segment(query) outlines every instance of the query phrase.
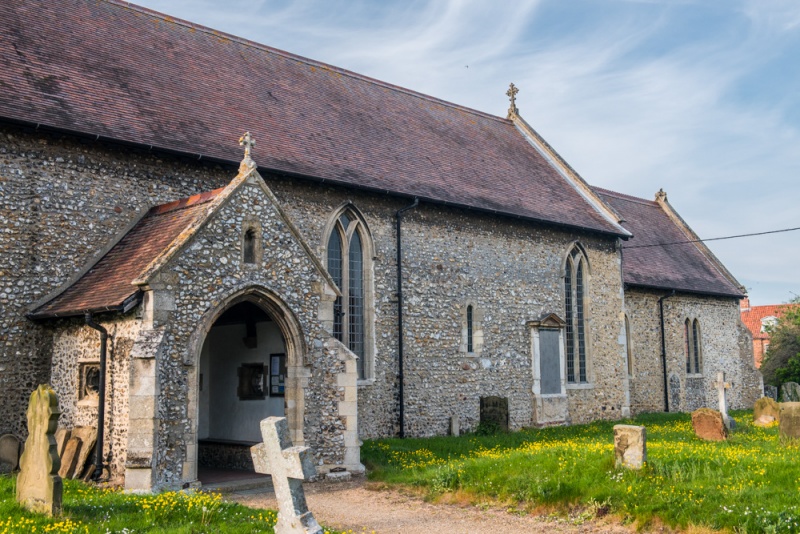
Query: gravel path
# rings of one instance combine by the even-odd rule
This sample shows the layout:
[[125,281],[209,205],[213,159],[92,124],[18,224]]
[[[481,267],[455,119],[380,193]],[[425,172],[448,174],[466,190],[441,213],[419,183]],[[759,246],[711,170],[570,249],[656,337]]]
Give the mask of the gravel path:
[[[340,483],[314,483],[305,485],[308,504],[315,517],[320,523],[339,530],[383,534],[420,534],[437,533],[441,534],[514,533],[520,532],[541,533],[608,532],[628,534],[634,532],[633,528],[623,526],[611,519],[600,519],[575,525],[563,521],[551,520],[529,515],[519,516],[496,509],[482,509],[477,507],[427,503],[416,495],[396,489],[387,489],[356,479],[355,481]],[[277,508],[273,492],[261,490],[248,490],[226,495],[226,499],[257,508]]]

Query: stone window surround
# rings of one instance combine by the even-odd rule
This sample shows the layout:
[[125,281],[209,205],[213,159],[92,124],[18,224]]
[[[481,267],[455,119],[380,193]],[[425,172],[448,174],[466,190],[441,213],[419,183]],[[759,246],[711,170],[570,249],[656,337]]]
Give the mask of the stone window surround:
[[100,363],[99,359],[93,358],[81,358],[78,362],[77,369],[78,377],[77,384],[78,388],[77,397],[77,406],[82,407],[98,407],[99,403],[99,395],[95,397],[86,397],[83,395],[84,381],[84,368],[91,366],[97,366],[99,372]]
[[[562,258],[561,269],[560,273],[561,281],[560,288],[562,293],[561,298],[562,303],[566,302],[565,288],[566,270],[568,264],[573,250],[577,248],[584,264],[584,269],[583,273],[584,279],[584,318],[586,365],[586,382],[571,382],[567,381],[567,389],[581,390],[582,389],[594,389],[594,378],[592,360],[591,337],[591,309],[589,305],[591,290],[591,266],[586,249],[580,242],[576,240],[569,244]],[[565,358],[566,356],[566,330],[565,332]],[[570,321],[565,312],[564,316],[566,321]],[[565,380],[566,378],[566,359],[565,361]]]
[[[477,305],[476,301],[470,299],[464,302],[461,308],[461,342],[459,346],[459,351],[469,357],[479,357],[482,352],[484,341],[483,321],[484,317],[484,310]],[[468,335],[468,310],[471,305],[472,309],[472,352],[468,351],[469,342]]]
[[[375,249],[371,232],[364,216],[351,200],[347,200],[332,211],[326,223],[322,233],[322,237],[318,251],[323,265],[328,266],[328,242],[331,234],[335,229],[341,215],[347,212],[351,218],[358,221],[355,230],[359,233],[362,249],[364,296],[364,334],[365,376],[357,380],[357,386],[372,386],[375,382],[375,363],[376,359],[375,326],[374,271]],[[333,334],[333,320],[325,321],[326,328]]]
[[[699,320],[695,317],[687,317],[684,322],[684,330],[685,356],[690,359],[691,364],[690,366],[695,372],[686,372],[687,378],[695,378],[704,376],[703,370],[704,366],[703,356],[702,329]],[[695,331],[697,332],[699,339],[696,344],[698,366],[694,370],[695,346]]]

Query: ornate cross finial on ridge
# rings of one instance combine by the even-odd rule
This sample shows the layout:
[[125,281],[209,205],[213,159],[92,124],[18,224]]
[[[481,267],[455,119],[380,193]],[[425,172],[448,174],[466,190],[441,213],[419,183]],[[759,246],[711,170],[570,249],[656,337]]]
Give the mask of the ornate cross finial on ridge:
[[240,165],[240,172],[249,170],[255,167],[255,162],[251,158],[251,149],[257,143],[248,130],[239,140],[239,144],[245,148],[244,157]]
[[662,188],[656,193],[655,198],[657,202],[666,202],[667,200],[667,194]]
[[510,106],[508,112],[508,118],[518,115],[519,111],[517,107],[515,102],[519,89],[511,82],[509,88],[506,94],[510,99]]

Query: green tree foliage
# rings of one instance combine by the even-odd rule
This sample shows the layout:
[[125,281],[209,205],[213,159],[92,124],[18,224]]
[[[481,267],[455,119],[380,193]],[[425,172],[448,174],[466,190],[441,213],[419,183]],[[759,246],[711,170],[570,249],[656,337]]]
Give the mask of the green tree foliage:
[[766,384],[778,386],[783,383],[791,381],[800,383],[800,298],[795,298],[782,314],[777,325],[769,329],[770,335],[770,345],[761,367],[761,371]]

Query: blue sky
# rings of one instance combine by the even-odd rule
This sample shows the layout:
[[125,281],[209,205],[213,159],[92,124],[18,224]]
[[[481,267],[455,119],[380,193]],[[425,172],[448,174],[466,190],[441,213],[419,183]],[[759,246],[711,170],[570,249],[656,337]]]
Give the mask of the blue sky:
[[[650,199],[663,187],[674,207],[703,239],[800,226],[800,2],[789,0],[525,0],[510,2],[449,0],[361,1],[324,0],[143,0],[140,5],[502,117],[508,108],[507,87],[512,80],[520,89],[517,103],[522,116],[591,184]],[[796,232],[708,243],[713,251],[748,289],[752,304],[781,303],[800,293],[800,233]]]

